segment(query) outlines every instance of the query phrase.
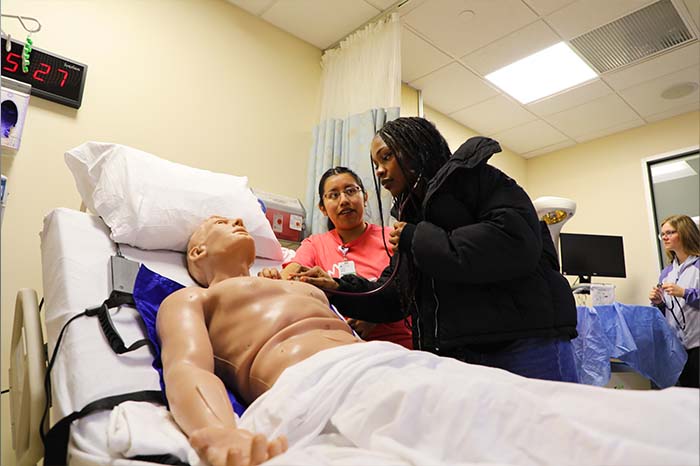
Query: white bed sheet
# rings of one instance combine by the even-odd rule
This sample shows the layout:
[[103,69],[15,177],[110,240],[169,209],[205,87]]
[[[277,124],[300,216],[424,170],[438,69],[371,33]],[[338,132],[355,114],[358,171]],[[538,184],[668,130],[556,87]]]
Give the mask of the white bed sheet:
[[[108,297],[109,259],[116,251],[115,244],[109,239],[109,230],[99,217],[71,209],[59,208],[50,212],[45,218],[41,238],[42,266],[48,348],[51,355],[62,327],[73,316],[88,308],[98,306]],[[96,317],[79,317],[70,324],[65,331],[51,374],[52,386],[52,423],[98,399],[139,390],[160,390],[158,373],[151,367],[152,356],[147,346],[119,356],[113,352],[103,334]],[[109,457],[105,434],[110,413],[97,413],[73,422],[69,452],[74,464],[109,464]],[[146,265],[153,270],[186,286],[194,283],[186,271],[184,254],[168,251],[147,251],[120,245],[123,255]],[[117,312],[112,311],[112,320],[127,346],[145,336],[137,310],[125,307]],[[280,266],[279,262],[258,258],[252,270],[255,274],[261,267]],[[137,461],[123,464],[139,464]]]

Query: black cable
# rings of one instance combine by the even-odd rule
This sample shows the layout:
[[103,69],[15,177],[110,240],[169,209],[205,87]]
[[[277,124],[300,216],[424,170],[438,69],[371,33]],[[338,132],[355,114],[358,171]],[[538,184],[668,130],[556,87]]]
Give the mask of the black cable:
[[9,389],[5,389],[1,391],[0,390],[0,395],[7,393],[11,390],[8,388]]

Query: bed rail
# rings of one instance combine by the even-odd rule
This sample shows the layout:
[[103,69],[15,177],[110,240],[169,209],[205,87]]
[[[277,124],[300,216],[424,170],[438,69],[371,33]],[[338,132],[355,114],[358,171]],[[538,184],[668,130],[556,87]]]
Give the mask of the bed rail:
[[12,445],[15,452],[17,466],[35,465],[43,456],[44,450],[39,431],[46,400],[44,381],[47,360],[42,331],[36,290],[23,287],[17,294],[11,344],[9,377],[10,383],[10,408],[12,432]]

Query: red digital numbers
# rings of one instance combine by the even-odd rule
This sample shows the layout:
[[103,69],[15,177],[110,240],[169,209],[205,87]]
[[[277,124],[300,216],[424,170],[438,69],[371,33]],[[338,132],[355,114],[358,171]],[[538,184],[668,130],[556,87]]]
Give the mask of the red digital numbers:
[[63,75],[63,77],[59,85],[59,87],[63,87],[65,83],[68,76],[68,72],[65,70],[59,68],[57,71]]
[[12,66],[4,66],[3,69],[4,70],[12,72],[16,72],[20,65],[21,61],[21,57],[18,53],[9,52],[6,57],[6,61]]
[[[12,52],[8,52],[5,59],[6,64],[2,69],[13,73],[17,72],[21,64],[21,57],[19,54]],[[51,72],[52,68],[49,64],[43,62],[39,62],[37,69],[33,72],[32,77],[35,80],[41,82],[45,82],[45,77]],[[64,87],[64,86],[69,75],[69,71],[59,68],[55,69],[61,76],[59,87]]]
[[43,76],[47,75],[50,71],[51,70],[51,66],[45,63],[40,63],[38,67],[42,69],[38,69],[33,73],[32,77],[36,80],[39,81],[44,82]]

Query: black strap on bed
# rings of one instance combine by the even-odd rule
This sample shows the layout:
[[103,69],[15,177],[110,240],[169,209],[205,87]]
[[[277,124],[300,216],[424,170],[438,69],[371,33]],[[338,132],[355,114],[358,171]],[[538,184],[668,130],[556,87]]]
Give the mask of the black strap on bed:
[[127,459],[134,460],[163,464],[167,465],[182,466],[190,466],[190,464],[182,461],[177,457],[173,455],[169,454],[163,454],[159,455],[138,455]]
[[[104,410],[110,410],[125,401],[140,401],[153,402],[161,404],[165,403],[162,391],[145,390],[106,397],[92,402],[79,411],[74,412],[57,422],[49,431],[44,438],[44,446],[45,450],[44,463],[45,466],[65,466],[67,462],[67,450],[71,423],[75,420],[97,411]],[[163,456],[163,460],[171,462],[154,461],[163,464],[182,464],[178,458],[171,455],[159,455],[152,458],[155,459]]]
[[84,315],[91,316],[97,316],[103,332],[115,354],[121,354],[133,351],[145,345],[151,345],[151,342],[145,338],[137,341],[127,347],[115,327],[111,319],[109,310],[124,305],[128,305],[135,306],[133,295],[129,293],[120,293],[113,291],[109,298],[103,302],[100,306],[86,310]]

